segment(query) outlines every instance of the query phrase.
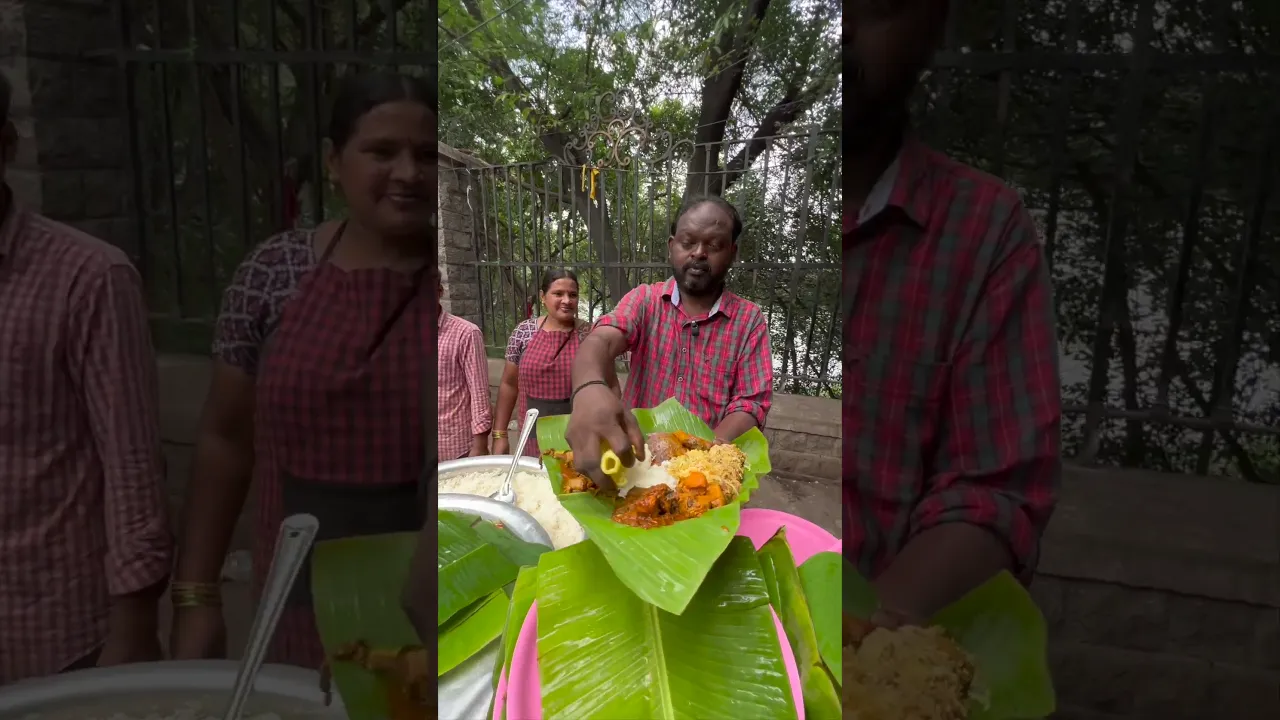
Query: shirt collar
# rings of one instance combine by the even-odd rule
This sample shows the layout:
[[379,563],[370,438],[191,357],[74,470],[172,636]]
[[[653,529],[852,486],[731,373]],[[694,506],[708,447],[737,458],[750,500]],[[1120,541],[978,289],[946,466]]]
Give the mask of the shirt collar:
[[855,224],[862,225],[891,207],[900,209],[911,221],[922,228],[927,223],[933,200],[933,186],[929,171],[931,158],[930,151],[913,133],[908,133],[897,156],[873,186],[857,215]]
[[[732,302],[732,294],[725,288],[706,316],[709,318],[719,313],[729,316],[730,314],[729,310]],[[667,281],[667,285],[662,294],[669,299],[673,306],[680,307],[680,297],[678,284],[673,277]],[[725,303],[727,297],[730,302]]]

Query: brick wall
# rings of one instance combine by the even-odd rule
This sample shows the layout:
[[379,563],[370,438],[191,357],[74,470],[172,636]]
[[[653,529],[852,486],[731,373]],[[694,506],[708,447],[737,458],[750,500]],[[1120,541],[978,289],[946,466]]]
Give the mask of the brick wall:
[[119,246],[136,259],[139,248],[133,222],[129,218],[130,171],[127,124],[120,72],[110,61],[99,64],[46,59],[50,57],[72,58],[113,49],[117,43],[112,0],[79,0],[73,3],[36,2],[31,0],[0,0],[0,68],[15,86],[15,120],[22,139],[17,157],[7,177],[21,201],[44,214]]
[[439,225],[439,265],[445,288],[442,307],[454,314],[480,325],[480,311],[478,273],[476,266],[468,264],[477,260],[472,238],[473,214],[468,204],[467,189],[469,182],[468,169],[475,163],[469,157],[446,145],[439,143],[438,191]]

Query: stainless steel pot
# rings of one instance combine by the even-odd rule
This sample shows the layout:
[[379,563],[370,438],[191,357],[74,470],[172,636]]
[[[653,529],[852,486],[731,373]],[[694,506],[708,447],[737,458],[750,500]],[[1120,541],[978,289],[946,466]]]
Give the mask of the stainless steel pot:
[[[495,640],[475,655],[438,679],[439,717],[461,720],[487,720],[494,694],[493,682],[500,656],[500,640]],[[476,495],[446,493],[438,495],[438,508],[477,516],[501,523],[515,535],[525,541],[552,547],[550,536],[527,512],[512,505]],[[465,458],[438,464],[438,474],[440,478],[459,473],[494,471],[506,471],[510,467],[511,455]],[[518,462],[518,470],[545,474],[537,459],[522,456]]]
[[[86,670],[34,679],[0,687],[0,719],[65,720],[84,720],[88,718],[107,718],[118,713],[141,718],[149,714],[167,714],[194,701],[210,717],[220,713],[233,687],[239,664],[228,660],[214,661],[165,661]],[[267,712],[275,713],[285,720],[340,720],[347,717],[341,699],[334,691],[329,706],[325,706],[318,672],[290,666],[264,665],[258,675],[245,717]]]

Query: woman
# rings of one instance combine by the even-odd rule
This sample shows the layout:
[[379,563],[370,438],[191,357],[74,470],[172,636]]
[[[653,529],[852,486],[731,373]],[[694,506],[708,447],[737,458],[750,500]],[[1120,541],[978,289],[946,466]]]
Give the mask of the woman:
[[[547,314],[523,321],[513,330],[505,354],[506,362],[499,390],[494,426],[494,455],[509,454],[510,448],[507,430],[516,406],[521,419],[529,408],[537,408],[540,417],[568,414],[571,391],[571,368],[579,344],[591,327],[577,316],[579,289],[576,274],[566,269],[545,271],[540,284],[540,300]],[[534,457],[540,456],[535,435],[531,435],[523,454]]]
[[[434,256],[430,240],[436,146],[435,92],[425,81],[392,72],[346,77],[340,87],[329,126],[326,151],[329,177],[349,208],[348,218],[274,236],[249,253],[226,291],[215,331],[213,375],[202,417],[184,511],[181,547],[171,592],[175,606],[171,652],[178,659],[224,656],[225,632],[218,590],[221,567],[252,479],[258,504],[253,533],[255,587],[260,591],[283,517],[306,512],[319,519],[319,539],[418,530],[424,523],[417,497],[419,482],[436,464],[429,432],[431,406],[424,397],[424,368],[435,369],[434,308]],[[309,562],[294,586],[266,660],[318,669],[325,659],[311,611]]]

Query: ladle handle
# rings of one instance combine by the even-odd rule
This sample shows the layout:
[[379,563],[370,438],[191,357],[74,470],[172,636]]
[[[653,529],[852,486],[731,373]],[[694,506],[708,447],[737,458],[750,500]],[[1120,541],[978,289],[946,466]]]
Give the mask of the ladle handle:
[[258,608],[240,665],[232,695],[223,716],[223,720],[238,720],[253,689],[255,678],[265,658],[266,651],[282,614],[289,593],[315,540],[320,525],[315,517],[307,514],[297,514],[286,518],[282,523]]

